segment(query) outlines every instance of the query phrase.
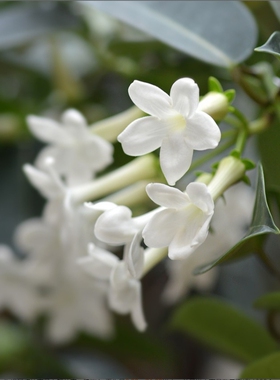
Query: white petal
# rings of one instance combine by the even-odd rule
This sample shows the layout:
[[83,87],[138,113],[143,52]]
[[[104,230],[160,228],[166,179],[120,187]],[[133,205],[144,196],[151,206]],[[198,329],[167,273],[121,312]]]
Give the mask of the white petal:
[[124,206],[118,206],[114,208],[103,213],[98,219],[95,226],[95,234],[97,238],[109,244],[117,245],[121,245],[131,241],[133,237],[138,231],[135,227],[133,223],[131,210]]
[[50,176],[28,164],[23,165],[23,170],[29,180],[34,187],[45,197],[49,199],[61,196],[62,194],[62,190],[60,186],[56,183],[54,181]]
[[145,227],[143,231],[143,236],[145,244],[149,247],[154,247],[156,248],[165,247],[169,245],[177,232],[182,222],[182,218],[181,213],[172,209],[166,209],[155,214]]
[[130,97],[136,106],[145,112],[160,119],[164,118],[168,116],[172,106],[172,103],[170,98],[166,93],[156,86],[143,82],[135,80],[129,87],[128,91]]
[[[185,225],[174,237],[172,241],[169,246],[169,250],[168,255],[171,259],[183,259],[195,251],[199,245],[203,243],[206,238],[208,234],[208,230],[211,216],[205,216],[201,211],[199,212],[191,208],[189,214],[185,213]],[[197,208],[194,205],[193,208]]]
[[125,153],[132,156],[137,156],[145,154],[151,152],[160,147],[163,139],[166,134],[167,129],[165,123],[152,116],[149,116],[138,119],[133,122],[118,136],[118,140],[122,145],[122,147]]
[[58,310],[54,310],[51,314],[51,316],[48,321],[47,330],[47,335],[49,339],[53,342],[57,344],[60,344],[65,343],[71,341],[76,333],[76,329],[73,325],[73,323],[71,319],[64,317],[66,316],[64,311]]
[[135,298],[132,309],[131,314],[132,320],[135,326],[139,331],[143,331],[146,329],[147,325],[143,312],[142,302],[141,291],[141,284],[139,281],[135,286]]
[[31,115],[27,117],[27,122],[30,130],[33,135],[40,140],[47,143],[51,143],[56,145],[70,142],[72,140],[68,134],[61,126],[59,123],[53,120],[41,117]]
[[110,282],[111,288],[120,290],[129,288],[129,275],[126,264],[124,261],[119,261],[115,267],[113,269],[110,276]]
[[178,209],[185,207],[189,203],[189,199],[188,195],[176,188],[168,186],[164,184],[156,183],[151,183],[147,185],[146,190],[149,197],[157,204],[164,207]]
[[84,204],[88,209],[95,210],[98,212],[103,212],[111,209],[117,207],[117,205],[111,202],[103,201],[105,202],[99,202],[95,203],[89,202],[85,202]]
[[207,114],[203,112],[196,112],[193,117],[187,120],[187,126],[185,130],[185,138],[187,143],[195,150],[200,150],[211,149],[215,148],[218,144],[221,137],[221,133],[219,128],[216,123],[212,118],[212,117]]
[[68,109],[62,114],[62,118],[61,119],[64,125],[70,125],[79,127],[80,126],[86,126],[86,121],[83,115],[78,111],[74,109]]
[[94,169],[94,171],[99,171],[104,169],[108,165],[113,162],[113,145],[105,140],[99,137],[100,136],[89,135],[89,138],[85,142],[81,153],[79,148],[80,153],[83,157],[85,164],[89,165],[91,169]]
[[193,150],[186,143],[181,133],[177,132],[171,133],[163,139],[160,152],[160,162],[162,171],[166,178],[169,185],[174,185],[178,179],[180,179],[187,171],[190,167],[193,153]]
[[41,150],[36,158],[35,162],[35,166],[39,169],[45,171],[48,166],[48,161],[50,157],[53,159],[53,166],[57,169],[58,166],[57,163],[60,162],[60,158],[61,148],[57,146],[50,145],[45,147]]
[[192,116],[195,112],[198,106],[199,102],[199,89],[196,83],[192,79],[188,78],[183,78],[178,80],[172,85],[170,95],[173,102],[173,107],[182,115],[188,118]]
[[127,262],[127,266],[130,273],[133,278],[138,279],[141,277],[143,271],[144,259],[144,248],[140,245],[142,240],[142,231],[139,231],[134,237],[132,241],[126,248],[127,252],[125,255],[125,261]]
[[[15,244],[23,251],[28,252],[33,249],[37,247],[41,247],[43,245],[47,243],[50,238],[50,230],[47,225],[44,224],[40,218],[34,218],[23,222],[17,226],[14,237]],[[41,252],[38,249],[36,253]]]
[[115,255],[110,252],[104,250],[89,243],[89,256],[83,257],[77,259],[77,263],[88,273],[98,279],[109,280],[112,270],[117,264],[119,260]]
[[204,213],[208,215],[213,214],[214,208],[214,203],[210,193],[209,194],[208,188],[205,184],[196,182],[192,182],[187,186],[186,191],[189,197],[190,201],[204,212]]

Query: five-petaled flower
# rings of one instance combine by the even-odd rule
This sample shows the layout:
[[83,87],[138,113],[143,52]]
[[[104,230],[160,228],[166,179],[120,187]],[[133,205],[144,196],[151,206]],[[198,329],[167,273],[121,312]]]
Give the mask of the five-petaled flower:
[[150,198],[156,203],[166,208],[159,211],[152,217],[143,230],[143,236],[146,245],[150,247],[157,247],[158,248],[168,246],[168,254],[171,259],[182,259],[187,257],[194,252],[197,247],[204,242],[208,234],[209,224],[214,212],[214,203],[206,185],[202,183],[192,182],[187,187],[185,192],[181,192],[179,189],[170,187],[163,184],[149,184],[147,187],[147,192]]
[[40,140],[50,144],[41,151],[36,161],[36,166],[41,169],[45,169],[45,164],[47,157],[53,157],[55,168],[59,174],[65,177],[67,184],[71,186],[90,181],[97,171],[101,171],[112,162],[113,148],[111,144],[98,136],[91,133],[86,125],[86,121],[81,113],[73,109],[69,109],[63,113],[61,123],[51,119],[30,115],[27,119],[30,131]]
[[143,155],[147,153],[151,152],[160,147],[160,162],[162,170],[169,184],[174,185],[176,181],[182,177],[190,167],[193,153],[193,150],[202,150],[215,148],[219,143],[221,135],[219,128],[211,116],[198,109],[199,101],[199,89],[196,83],[190,78],[183,78],[176,81],[171,87],[170,96],[156,86],[146,83],[138,81],[134,81],[129,88],[129,94],[133,102],[141,109],[145,112],[151,115],[136,120],[129,125],[118,137],[126,154],[133,156]]

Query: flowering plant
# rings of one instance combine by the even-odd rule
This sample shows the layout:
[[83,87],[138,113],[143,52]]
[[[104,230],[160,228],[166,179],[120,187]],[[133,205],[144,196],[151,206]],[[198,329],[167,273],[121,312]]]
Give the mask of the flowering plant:
[[[127,1],[80,1],[68,4],[53,3],[48,9],[39,4],[7,5],[0,14],[0,19],[17,21],[17,11],[24,23],[10,36],[21,46],[20,34],[27,44],[23,53],[12,48],[2,57],[10,76],[17,72],[21,103],[16,103],[9,89],[0,96],[4,111],[0,116],[0,142],[8,141],[24,151],[23,173],[36,192],[24,203],[27,211],[18,216],[18,224],[9,236],[5,231],[13,212],[3,193],[0,199],[2,230],[0,250],[0,367],[3,374],[15,371],[16,377],[116,377],[136,376],[149,377],[225,377],[221,369],[227,355],[238,361],[226,363],[231,377],[280,377],[279,324],[280,299],[279,284],[280,272],[276,248],[279,237],[280,188],[279,175],[279,69],[275,58],[262,62],[269,54],[280,55],[278,31],[269,38],[263,30],[259,31],[263,46],[256,48],[257,29],[255,19],[272,27],[257,11],[261,7],[273,17],[273,26],[278,24],[280,9],[276,3],[252,5],[233,2]],[[84,356],[94,357],[93,352],[104,355],[105,366],[82,372]],[[51,51],[52,65],[39,73],[42,62],[42,46]],[[17,65],[21,65],[31,91],[24,95]],[[185,355],[190,349],[195,360],[180,360],[178,345]],[[259,322],[252,306],[263,310],[267,322]],[[3,190],[8,185],[3,149]],[[19,183],[6,196],[19,195]],[[39,58],[37,70],[29,62],[36,62],[35,57]],[[25,182],[23,194],[32,191]],[[149,360],[148,369],[142,366],[142,360]],[[116,370],[109,356],[119,362]],[[214,370],[207,362],[217,360]],[[50,31],[54,34],[50,39],[44,40]],[[260,272],[260,262],[267,271]],[[236,31],[236,19],[241,27]],[[0,74],[3,88],[6,82]]]

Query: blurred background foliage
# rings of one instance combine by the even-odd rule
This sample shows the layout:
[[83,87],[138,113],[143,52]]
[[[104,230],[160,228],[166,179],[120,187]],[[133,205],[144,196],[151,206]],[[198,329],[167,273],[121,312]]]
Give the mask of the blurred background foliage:
[[[192,77],[198,84],[203,95],[207,92],[208,76],[216,76],[225,88],[236,88],[241,110],[250,117],[257,117],[263,103],[267,102],[267,91],[263,79],[269,69],[258,66],[263,61],[268,62],[275,75],[279,75],[280,65],[274,57],[252,51],[246,60],[231,70],[198,59],[111,17],[93,7],[77,2],[42,1],[38,2],[18,1],[1,1],[0,6],[0,214],[0,243],[12,244],[12,233],[17,223],[31,216],[38,215],[42,208],[42,199],[28,184],[21,171],[22,164],[33,161],[41,145],[33,139],[27,128],[26,115],[33,114],[57,118],[66,108],[73,107],[82,112],[90,124],[124,110],[132,105],[126,89],[134,79],[150,82],[168,92],[172,83],[180,77]],[[116,317],[117,325],[115,338],[111,341],[102,341],[83,334],[68,347],[52,347],[41,337],[40,322],[34,327],[21,326],[9,313],[3,312],[0,328],[0,369],[2,377],[53,377],[121,377],[132,376],[140,378],[151,377],[190,378],[205,375],[201,367],[209,362],[209,352],[187,335],[183,335],[169,328],[168,320],[173,310],[162,305],[159,297],[166,280],[164,266],[160,265],[147,275],[144,281],[144,307],[149,323],[149,329],[145,334],[137,333],[127,317]],[[269,185],[280,186],[279,131],[279,118],[275,120],[276,126],[263,135],[258,144],[263,157]],[[279,23],[268,1],[249,1],[244,3],[256,20],[258,35],[255,47],[263,44],[275,30],[279,29]],[[129,159],[123,154],[119,145],[115,143],[115,164],[120,165]],[[258,94],[257,102],[249,96],[252,92]],[[226,28],[219,33],[227,33]],[[238,20],[234,20],[238,29]],[[226,295],[226,288],[221,294]]]

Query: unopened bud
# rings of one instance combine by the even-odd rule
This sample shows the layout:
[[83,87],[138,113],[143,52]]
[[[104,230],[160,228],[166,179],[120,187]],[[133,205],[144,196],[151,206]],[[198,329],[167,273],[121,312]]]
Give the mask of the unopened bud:
[[229,104],[227,97],[222,93],[216,92],[209,92],[199,103],[198,110],[206,113],[210,115],[214,120],[219,121],[223,119],[225,117],[228,112]]

